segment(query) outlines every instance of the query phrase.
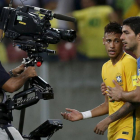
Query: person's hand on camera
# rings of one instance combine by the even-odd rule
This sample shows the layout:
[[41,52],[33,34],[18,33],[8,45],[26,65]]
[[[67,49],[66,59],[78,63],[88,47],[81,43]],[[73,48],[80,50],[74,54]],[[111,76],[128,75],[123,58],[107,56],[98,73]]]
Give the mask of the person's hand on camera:
[[26,78],[31,78],[37,76],[37,74],[35,70],[35,67],[30,67],[32,66],[28,67],[24,70],[24,72],[23,73]]
[[16,76],[17,76],[23,72],[25,68],[25,64],[21,64],[21,65],[12,70],[13,75]]
[[65,110],[69,112],[67,113],[68,112],[62,113],[61,111],[61,115],[62,115],[64,119],[71,121],[76,121],[84,119],[83,118],[82,113],[74,109],[65,108],[67,109]]
[[[35,67],[28,67],[26,68],[25,69],[21,74],[17,75],[19,76],[9,78],[9,81],[8,79],[6,83],[5,81],[5,83],[2,87],[2,89],[3,89],[8,92],[12,93],[20,89],[25,83],[28,79],[33,77],[37,76],[35,69]],[[23,67],[22,65],[19,69],[20,72],[23,68]]]

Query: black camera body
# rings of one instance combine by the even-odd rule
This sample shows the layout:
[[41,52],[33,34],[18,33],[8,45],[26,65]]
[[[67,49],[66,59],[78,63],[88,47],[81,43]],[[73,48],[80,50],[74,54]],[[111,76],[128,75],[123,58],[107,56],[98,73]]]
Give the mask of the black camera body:
[[[4,30],[5,34],[5,36],[13,40],[31,40],[45,44],[49,43],[51,44],[55,44],[59,42],[61,38],[62,39],[71,42],[76,38],[76,32],[73,30],[63,30],[52,28],[49,20],[52,20],[54,15],[55,17],[57,14],[52,15],[52,11],[40,8],[29,6],[23,6],[15,9],[14,8],[6,7],[3,8],[0,20],[0,28]],[[34,12],[38,10],[39,12],[39,14],[36,12]],[[44,15],[43,16],[39,16],[40,13],[40,15]]]
[[40,53],[46,52],[47,54],[51,53],[55,53],[55,51],[47,48],[49,44],[56,44],[62,39],[71,42],[75,40],[76,36],[76,32],[72,29],[68,30],[51,28],[50,19],[51,21],[54,17],[55,18],[68,21],[75,22],[74,18],[58,14],[52,13],[52,11],[41,8],[36,7],[26,5],[28,6],[20,6],[16,8],[6,7],[3,8],[0,19],[0,27],[4,32],[4,36],[14,41],[14,42],[18,47],[24,51],[26,51],[28,55],[28,66],[32,66],[39,62],[40,63],[42,64],[43,60],[41,56],[40,57]]

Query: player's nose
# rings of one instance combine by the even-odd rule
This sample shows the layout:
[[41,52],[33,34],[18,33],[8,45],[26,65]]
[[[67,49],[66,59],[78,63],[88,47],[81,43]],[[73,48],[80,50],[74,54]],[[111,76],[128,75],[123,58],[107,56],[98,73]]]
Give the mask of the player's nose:
[[122,40],[124,40],[124,34],[122,34],[120,38]]
[[114,48],[114,42],[111,42],[110,44],[110,48]]

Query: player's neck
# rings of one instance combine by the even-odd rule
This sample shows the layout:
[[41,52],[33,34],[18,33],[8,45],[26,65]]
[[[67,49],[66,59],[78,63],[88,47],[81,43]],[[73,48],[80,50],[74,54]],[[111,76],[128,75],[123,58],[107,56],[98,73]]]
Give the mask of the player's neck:
[[137,56],[135,57],[139,58],[140,56],[140,45],[138,45],[137,49],[132,52]]
[[122,51],[119,55],[114,58],[110,58],[112,62],[113,66],[114,65],[122,58],[124,52]]

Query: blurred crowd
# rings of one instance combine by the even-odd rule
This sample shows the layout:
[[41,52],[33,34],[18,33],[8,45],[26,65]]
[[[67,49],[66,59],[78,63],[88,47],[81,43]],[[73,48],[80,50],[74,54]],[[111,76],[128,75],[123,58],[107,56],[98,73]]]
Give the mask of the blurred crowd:
[[[123,20],[129,17],[134,16],[140,16],[140,0],[68,0],[13,0],[13,7],[15,8],[21,5],[29,5],[39,7],[46,9],[51,10],[55,13],[58,13],[74,17],[77,22],[75,23],[54,19],[50,21],[52,28],[63,29],[67,30],[72,29],[76,30],[77,36],[76,40],[73,42],[69,42],[62,40],[57,44],[49,44],[48,49],[56,50],[56,54],[48,55],[45,53],[41,54],[44,60],[49,62],[79,60],[83,61],[87,60],[104,59],[108,58],[102,41],[104,30],[104,26],[111,21],[115,21],[121,24]],[[0,59],[2,63],[22,61],[23,57],[27,57],[25,52],[21,50],[17,47],[13,47],[13,43],[7,39],[3,39],[5,40],[0,44],[0,53],[1,51]],[[0,14],[3,7],[8,7],[10,0],[0,0]]]

